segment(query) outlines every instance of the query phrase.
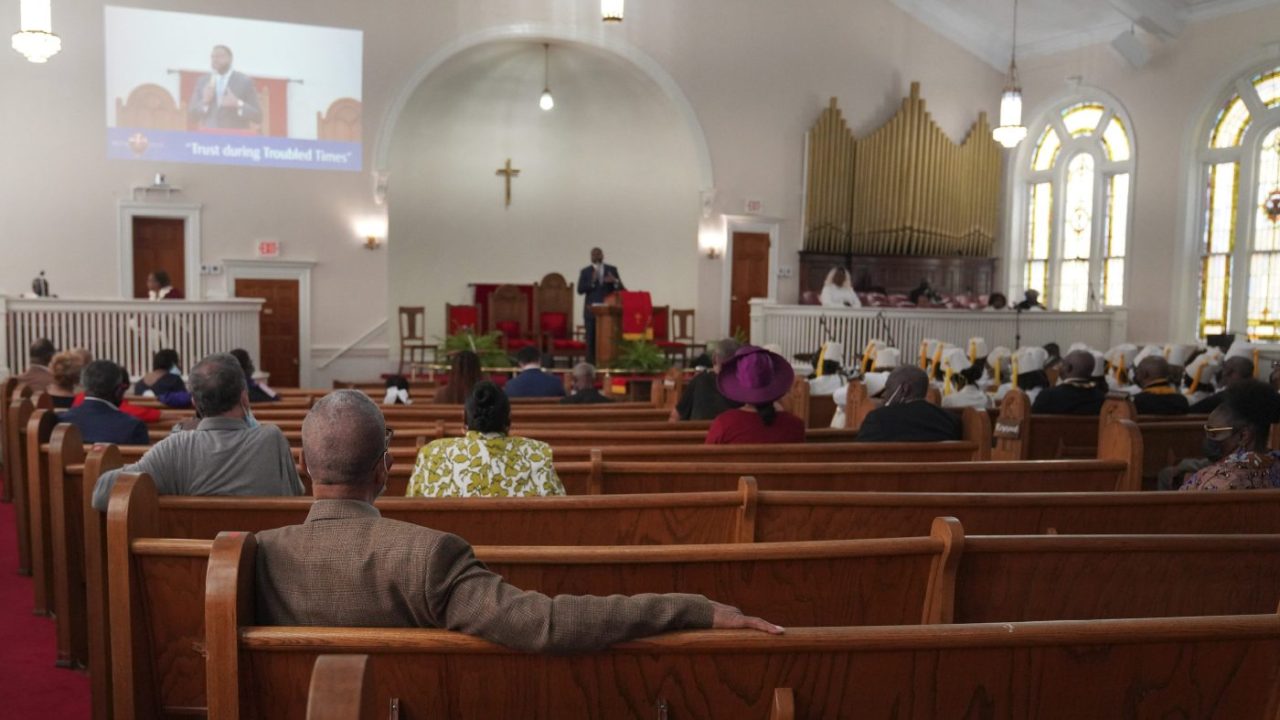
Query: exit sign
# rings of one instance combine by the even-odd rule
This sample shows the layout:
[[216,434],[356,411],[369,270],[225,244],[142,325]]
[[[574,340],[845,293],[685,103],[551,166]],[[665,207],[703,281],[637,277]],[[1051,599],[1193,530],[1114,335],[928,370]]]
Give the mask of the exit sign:
[[257,257],[271,258],[278,257],[280,253],[280,243],[276,240],[260,240],[257,244]]

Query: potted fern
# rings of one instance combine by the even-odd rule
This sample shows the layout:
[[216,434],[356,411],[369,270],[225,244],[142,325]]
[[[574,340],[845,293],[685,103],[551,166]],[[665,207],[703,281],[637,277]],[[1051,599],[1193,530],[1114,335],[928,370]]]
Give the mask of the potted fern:
[[629,384],[629,394],[632,399],[648,399],[654,378],[660,377],[671,365],[665,353],[653,343],[645,340],[636,341],[623,341],[619,347],[619,352],[613,363],[615,370],[629,374],[649,376],[649,379],[634,379]]
[[482,335],[477,335],[468,328],[446,337],[443,344],[446,355],[451,355],[468,350],[476,353],[479,356],[482,368],[489,368],[508,367],[511,362],[506,352],[501,345],[500,334],[496,332]]

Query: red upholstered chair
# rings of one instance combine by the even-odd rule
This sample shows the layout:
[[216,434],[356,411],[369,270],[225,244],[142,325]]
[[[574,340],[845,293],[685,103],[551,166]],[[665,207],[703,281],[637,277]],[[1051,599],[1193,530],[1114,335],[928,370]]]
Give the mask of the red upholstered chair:
[[536,346],[537,342],[531,337],[526,326],[528,315],[528,299],[517,287],[510,285],[501,285],[491,294],[488,302],[489,318],[489,328],[499,333],[502,345],[509,353],[513,353],[527,346]]
[[536,336],[540,343],[541,350],[553,358],[564,357],[571,366],[575,359],[587,355],[587,343],[574,335],[573,324],[574,287],[560,273],[550,273],[534,284],[533,292],[535,307],[534,321]]
[[667,357],[669,361],[680,360],[682,366],[687,365],[689,344],[672,339],[671,326],[672,313],[669,306],[654,306],[652,318],[653,328],[653,342]]
[[446,326],[448,335],[453,335],[468,329],[474,334],[480,334],[480,321],[478,307],[473,305],[458,305],[446,304]]

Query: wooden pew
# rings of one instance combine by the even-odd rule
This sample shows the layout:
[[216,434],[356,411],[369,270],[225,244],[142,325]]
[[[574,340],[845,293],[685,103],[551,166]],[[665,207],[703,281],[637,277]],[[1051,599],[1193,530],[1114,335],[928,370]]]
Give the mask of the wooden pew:
[[[372,690],[371,666],[368,655],[324,655],[315,660],[308,692],[306,720],[359,720],[363,718],[383,720],[387,715],[379,716],[375,696]],[[398,703],[394,699],[389,703],[391,720],[398,720]]]
[[993,431],[995,443],[992,455],[993,459],[1020,460],[1068,459],[1093,456],[1097,452],[1099,439],[1099,418],[1094,416],[1052,415],[1032,414],[1030,400],[1024,392],[1016,388],[1005,394]]
[[51,615],[53,610],[52,528],[48,482],[48,462],[47,443],[58,418],[53,410],[41,408],[33,411],[26,425],[25,449],[27,453],[25,465],[27,515],[34,597],[33,612],[38,615]]
[[[577,554],[562,548],[522,555],[525,568],[561,563],[566,570],[538,573],[543,582],[575,583],[572,566],[584,568],[575,581],[614,587],[631,582],[642,588],[710,592],[719,600],[748,608],[756,606],[773,612],[775,617],[805,620],[941,622],[949,608],[955,563],[949,554],[953,537],[963,537],[957,522],[939,519],[932,537],[771,545],[650,547],[656,554],[644,555],[645,548],[594,548]],[[107,519],[112,678],[116,717],[156,717],[195,711],[203,705],[204,659],[200,651],[204,630],[200,616],[207,563],[213,541],[165,538],[159,534],[159,508],[155,494],[129,495],[138,478],[130,476],[115,486]],[[518,548],[477,548],[478,559],[517,572]],[[771,578],[768,586],[750,581],[756,575]],[[620,567],[632,557],[631,570]],[[615,562],[615,571],[600,563]],[[221,534],[245,537],[243,532]]]
[[1142,492],[1091,493],[988,493],[809,492],[759,491],[754,507],[753,538],[757,541],[774,542],[836,538],[866,538],[922,535],[937,516],[957,517],[969,533],[985,535],[1020,535],[1053,532],[1068,534],[1280,534],[1280,490],[1243,493],[1164,493]]
[[1275,614],[1135,620],[841,628],[791,628],[782,637],[744,631],[685,632],[622,644],[591,655],[554,656],[517,653],[480,640],[438,630],[405,629],[254,627],[254,543],[251,535],[226,533],[212,544],[205,604],[208,716],[217,720],[302,717],[310,671],[318,656],[335,651],[370,655],[363,672],[365,701],[384,710],[393,706],[413,717],[627,717],[654,713],[661,717],[766,718],[799,708],[806,717],[969,717],[979,702],[983,717],[1112,717],[1120,707],[1133,717],[1193,717],[1272,718],[1280,705],[1280,619]]
[[1081,620],[1126,617],[1155,617],[1237,615],[1274,611],[1280,598],[1280,535],[1097,535],[971,536],[964,539],[955,583],[955,623],[1049,620]]
[[1129,420],[1137,423],[1143,439],[1143,454],[1142,463],[1144,479],[1152,479],[1164,468],[1176,465],[1185,459],[1202,457],[1203,428],[1208,415],[1157,416],[1139,416],[1131,398],[1111,396],[1107,399],[1103,406],[1099,428],[1100,435],[1107,432],[1110,425],[1119,420]]
[[12,489],[12,501],[14,508],[17,541],[18,571],[20,575],[31,575],[31,555],[26,463],[26,428],[34,408],[29,397],[15,397],[7,403],[5,428],[6,448],[6,487]]
[[0,502],[8,503],[12,501],[12,482],[11,475],[13,462],[10,453],[8,434],[6,430],[8,409],[18,384],[16,376],[9,374],[0,384],[0,428],[0,465],[4,466],[7,473],[3,484],[0,488]]

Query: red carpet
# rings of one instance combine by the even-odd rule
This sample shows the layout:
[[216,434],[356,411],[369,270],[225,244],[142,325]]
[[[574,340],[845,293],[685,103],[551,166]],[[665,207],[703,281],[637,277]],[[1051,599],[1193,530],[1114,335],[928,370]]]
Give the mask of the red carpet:
[[32,615],[32,579],[17,575],[17,551],[13,504],[0,504],[0,716],[9,720],[31,720],[51,718],[74,720],[87,719],[90,715],[90,693],[88,677],[84,673],[55,667],[55,630],[53,620]]

